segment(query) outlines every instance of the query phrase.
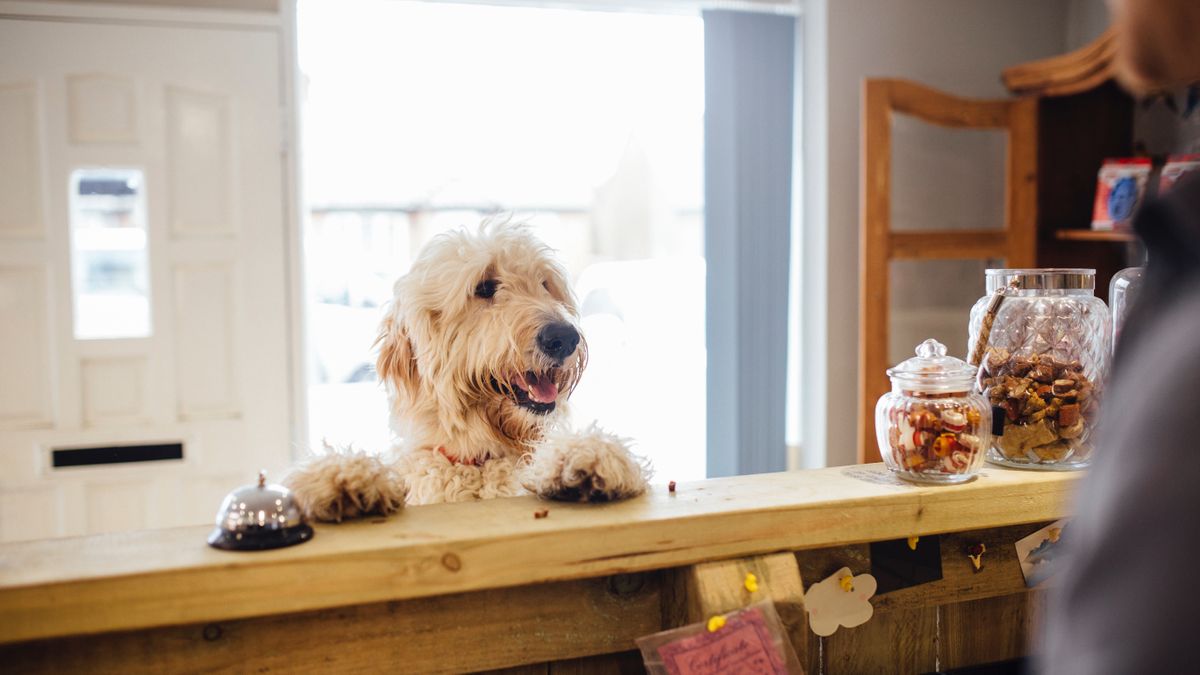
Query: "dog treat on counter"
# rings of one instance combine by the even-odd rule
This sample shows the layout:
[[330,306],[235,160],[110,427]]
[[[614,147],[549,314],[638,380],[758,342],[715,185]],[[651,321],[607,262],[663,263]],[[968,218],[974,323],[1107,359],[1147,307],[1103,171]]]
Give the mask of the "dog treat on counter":
[[918,402],[891,411],[889,416],[888,437],[890,449],[897,464],[906,471],[914,473],[960,474],[968,472],[979,452],[984,451],[980,438],[982,416],[980,412],[961,400],[933,398],[923,402]]
[[995,437],[995,448],[1004,458],[1019,462],[1053,463],[1062,461],[1076,453],[1087,452],[1086,431],[1097,409],[1094,383],[1083,374],[1083,366],[1077,361],[1058,360],[1049,355],[1024,356],[1011,354],[1004,349],[990,348],[979,375],[979,387],[998,414],[1003,413],[1002,434]]

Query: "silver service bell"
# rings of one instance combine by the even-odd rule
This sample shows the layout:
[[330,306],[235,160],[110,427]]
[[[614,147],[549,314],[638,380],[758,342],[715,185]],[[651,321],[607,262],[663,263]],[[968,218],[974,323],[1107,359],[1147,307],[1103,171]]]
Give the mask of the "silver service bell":
[[217,514],[216,526],[207,539],[210,546],[225,550],[263,550],[285,547],[305,542],[313,537],[313,530],[306,522],[290,491],[282,485],[266,483],[266,471],[260,471],[257,484],[240,487],[226,496]]

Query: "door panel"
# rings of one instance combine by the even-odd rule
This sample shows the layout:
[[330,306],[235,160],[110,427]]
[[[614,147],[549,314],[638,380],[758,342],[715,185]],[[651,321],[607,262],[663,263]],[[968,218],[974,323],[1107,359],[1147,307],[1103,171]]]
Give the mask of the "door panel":
[[[223,493],[265,468],[277,475],[290,459],[289,324],[286,261],[279,34],[275,26],[228,27],[0,18],[0,541],[209,522]],[[183,442],[184,459],[60,468],[50,460],[53,448],[154,443]],[[78,333],[145,336],[79,340]],[[100,328],[79,331],[84,320]]]
[[50,362],[49,346],[52,342],[49,330],[50,324],[47,309],[52,306],[46,265],[0,265],[0,343],[3,347],[4,368],[0,372],[0,423],[9,428],[39,428],[52,425]]

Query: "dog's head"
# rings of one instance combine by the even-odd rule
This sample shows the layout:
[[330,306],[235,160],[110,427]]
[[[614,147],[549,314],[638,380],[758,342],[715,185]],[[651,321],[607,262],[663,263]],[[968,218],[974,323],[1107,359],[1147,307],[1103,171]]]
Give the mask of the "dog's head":
[[524,227],[505,223],[486,223],[475,232],[463,230],[443,234],[424,247],[409,272],[395,283],[393,301],[381,325],[377,372],[393,392],[393,415],[403,418],[424,413],[435,418],[446,441],[489,431],[497,442],[521,449],[540,439],[549,417],[561,408],[579,380],[586,363],[586,345],[578,329],[578,310],[563,268],[552,258],[551,251]]

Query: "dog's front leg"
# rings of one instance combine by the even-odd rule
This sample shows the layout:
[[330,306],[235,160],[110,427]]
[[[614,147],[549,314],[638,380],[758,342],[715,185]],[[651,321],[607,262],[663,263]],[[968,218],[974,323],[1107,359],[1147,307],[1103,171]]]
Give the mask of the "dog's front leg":
[[311,460],[289,473],[283,482],[294,492],[298,504],[310,520],[334,522],[369,514],[387,515],[400,509],[405,501],[405,487],[401,475],[394,467],[374,455],[359,451],[334,449]]
[[541,497],[566,501],[602,502],[633,497],[645,491],[651,473],[646,461],[632,454],[623,439],[601,430],[594,424],[586,430],[579,432],[562,430],[550,432],[534,451],[528,465],[523,469],[522,482],[525,488]]

